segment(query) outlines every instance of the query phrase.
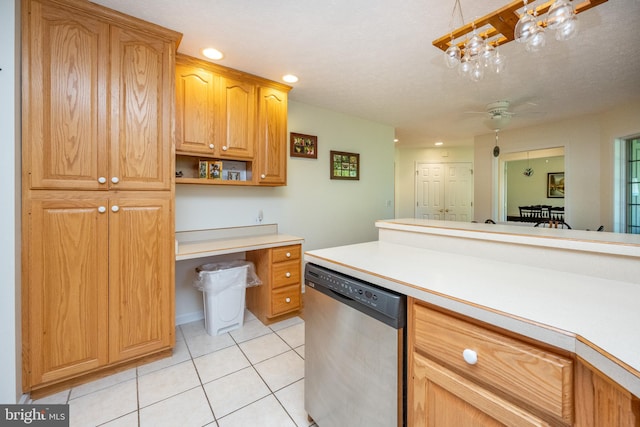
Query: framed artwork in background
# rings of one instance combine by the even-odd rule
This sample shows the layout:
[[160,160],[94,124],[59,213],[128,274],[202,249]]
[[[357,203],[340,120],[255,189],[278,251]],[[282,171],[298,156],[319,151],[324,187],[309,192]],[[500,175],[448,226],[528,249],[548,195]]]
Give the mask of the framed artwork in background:
[[349,180],[359,180],[360,163],[359,154],[332,150],[330,153],[330,179]]
[[547,198],[565,198],[565,187],[564,172],[557,172],[555,173],[548,173],[547,186]]

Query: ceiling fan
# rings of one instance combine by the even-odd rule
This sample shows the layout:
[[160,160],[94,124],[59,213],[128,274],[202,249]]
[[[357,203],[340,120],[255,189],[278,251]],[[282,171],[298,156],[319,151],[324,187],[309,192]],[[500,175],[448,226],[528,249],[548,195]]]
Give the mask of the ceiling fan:
[[[486,111],[470,111],[465,113],[476,114],[483,114],[488,116],[484,121],[484,125],[495,132],[495,145],[493,149],[493,153],[494,157],[499,157],[500,149],[498,145],[498,132],[508,126],[513,116],[527,114],[535,114],[538,112],[531,112],[517,113],[510,110],[511,102],[506,100],[501,100],[490,103],[486,105]],[[537,105],[531,102],[526,103],[530,105]]]
[[[482,114],[488,116],[484,123],[488,128],[495,131],[502,130],[509,125],[511,118],[516,115],[522,115],[537,114],[537,112],[530,111],[522,112],[517,112],[510,110],[511,102],[506,100],[501,100],[486,104],[486,111],[471,111],[465,112],[471,114]],[[530,102],[526,102],[526,104],[535,106],[537,104]]]

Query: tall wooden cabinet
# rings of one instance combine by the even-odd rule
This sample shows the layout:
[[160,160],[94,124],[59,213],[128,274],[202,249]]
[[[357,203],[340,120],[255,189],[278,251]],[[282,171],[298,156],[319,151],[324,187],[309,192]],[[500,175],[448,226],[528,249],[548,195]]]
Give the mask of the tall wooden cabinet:
[[175,51],[180,34],[118,13],[83,0],[24,0],[22,5],[23,71],[23,355],[23,388],[29,392],[173,347],[174,341],[174,278],[173,255],[174,242],[173,95]]

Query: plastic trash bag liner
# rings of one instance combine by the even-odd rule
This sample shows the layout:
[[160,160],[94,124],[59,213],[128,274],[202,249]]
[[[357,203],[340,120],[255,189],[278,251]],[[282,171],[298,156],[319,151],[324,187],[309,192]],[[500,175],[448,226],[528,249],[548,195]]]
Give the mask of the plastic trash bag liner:
[[251,287],[261,285],[261,281],[255,272],[255,267],[252,262],[243,260],[234,260],[221,262],[205,264],[196,268],[196,272],[198,276],[194,281],[193,286],[201,291],[216,295],[232,287],[238,286]]

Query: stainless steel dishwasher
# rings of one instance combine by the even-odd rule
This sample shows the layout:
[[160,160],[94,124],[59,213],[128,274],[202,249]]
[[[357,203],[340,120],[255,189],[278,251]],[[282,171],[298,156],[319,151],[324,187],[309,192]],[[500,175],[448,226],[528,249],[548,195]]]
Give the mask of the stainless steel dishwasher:
[[316,422],[319,427],[376,427],[401,426],[405,424],[405,352],[406,297],[341,273],[308,263],[305,270],[305,405],[308,416]]

